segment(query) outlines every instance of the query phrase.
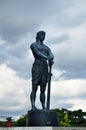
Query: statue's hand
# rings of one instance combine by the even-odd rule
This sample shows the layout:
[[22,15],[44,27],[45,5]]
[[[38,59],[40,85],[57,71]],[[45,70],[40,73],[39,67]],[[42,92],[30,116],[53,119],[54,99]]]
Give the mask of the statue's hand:
[[49,60],[49,66],[51,66],[55,63],[54,62],[51,58],[51,60]]

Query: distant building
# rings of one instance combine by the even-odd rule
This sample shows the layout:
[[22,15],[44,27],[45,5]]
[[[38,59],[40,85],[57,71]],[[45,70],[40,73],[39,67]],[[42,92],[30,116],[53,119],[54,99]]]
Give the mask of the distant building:
[[13,125],[14,124],[10,121],[6,121],[4,125],[6,127],[12,127]]
[[7,120],[4,124],[5,127],[12,127],[13,125],[11,117],[9,117],[5,119]]

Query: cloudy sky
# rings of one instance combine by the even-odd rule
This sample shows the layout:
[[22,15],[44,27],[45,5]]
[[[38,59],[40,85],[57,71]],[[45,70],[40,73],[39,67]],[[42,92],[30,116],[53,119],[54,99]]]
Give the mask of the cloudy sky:
[[[32,64],[34,60],[32,53],[30,49],[30,44],[35,42],[36,31],[42,30],[46,31],[46,38],[44,42],[50,47],[55,57],[54,62],[55,62],[52,69],[53,77],[52,75],[51,92],[51,101],[50,108],[63,108],[71,110],[76,110],[81,109],[86,112],[86,0],[46,0],[0,0],[0,116],[11,116],[14,118],[24,114],[31,109],[30,99],[31,85],[31,70]],[[41,106],[39,99],[39,94],[40,90],[38,88],[36,104],[40,110]]]

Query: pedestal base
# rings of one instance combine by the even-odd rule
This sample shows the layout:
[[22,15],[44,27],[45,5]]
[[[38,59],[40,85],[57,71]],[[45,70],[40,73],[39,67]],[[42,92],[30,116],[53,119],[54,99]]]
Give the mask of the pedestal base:
[[28,111],[27,122],[27,126],[58,126],[58,117],[56,113],[54,111],[50,110],[33,110],[35,111],[32,110],[30,111]]

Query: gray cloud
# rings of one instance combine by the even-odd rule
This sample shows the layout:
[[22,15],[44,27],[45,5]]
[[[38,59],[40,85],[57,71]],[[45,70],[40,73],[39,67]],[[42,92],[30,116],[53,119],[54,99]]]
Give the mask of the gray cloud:
[[55,15],[60,17],[59,20],[61,22],[60,18],[62,17],[61,14],[62,11],[71,4],[68,0],[64,2],[63,0],[59,1],[61,0],[56,1],[56,0],[52,2],[43,0],[41,2],[40,0],[34,1],[27,0],[23,1],[17,0],[19,1],[15,0],[16,1],[10,0],[7,1],[5,0],[1,1],[0,2],[0,16],[1,14],[0,21],[0,33],[2,38],[9,41],[14,42],[19,39],[20,36],[23,36],[27,34],[28,32],[31,33],[36,30],[38,26],[39,26],[50,17],[52,18],[53,15],[55,14]]
[[[22,77],[22,80],[31,78],[31,68],[33,61],[33,57],[29,47],[31,43],[35,41],[35,37],[36,33],[40,29],[45,30],[48,35],[45,40],[45,43],[50,47],[53,52],[55,57],[54,62],[53,69],[58,71],[54,74],[56,74],[54,78],[52,78],[53,80],[70,79],[85,79],[86,77],[86,57],[85,59],[86,53],[86,35],[85,37],[86,31],[86,9],[84,5],[86,5],[86,1],[76,0],[68,1],[70,0],[55,0],[50,2],[50,0],[35,0],[37,1],[31,0],[0,0],[0,64],[6,64],[8,68],[12,68],[16,72],[16,76],[17,76],[21,79]],[[21,111],[21,107],[19,110],[12,110],[14,111],[9,110],[10,107],[14,105],[18,107],[18,100],[16,103],[14,99],[12,100],[10,105],[10,103],[6,102],[4,102],[8,104],[8,110],[3,110],[4,106],[0,109],[1,113],[5,113],[9,115],[9,114],[13,113],[14,115],[19,113],[20,114],[25,112],[27,108],[26,105]],[[55,106],[68,108],[72,108],[74,104],[61,101],[63,97],[61,97],[55,96],[57,97],[52,97],[53,99],[57,103]],[[83,99],[85,99],[85,94],[83,95],[79,95],[78,98]],[[57,98],[62,102],[58,103]],[[8,92],[8,95],[12,96],[12,94]],[[70,97],[65,97],[65,101],[66,99]],[[57,74],[58,72],[59,70],[59,74]],[[52,105],[53,107],[53,102]]]
[[[73,1],[69,2],[68,0],[65,1],[61,0],[51,2],[47,1],[39,1],[41,0],[33,1],[28,0],[22,1],[18,0],[20,1],[14,0],[16,1],[10,0],[7,1],[5,0],[1,1],[0,2],[0,34],[1,38],[5,40],[6,41],[4,44],[0,45],[0,63],[5,63],[10,67],[17,71],[17,75],[18,75],[24,78],[29,78],[30,74],[27,69],[30,68],[32,60],[31,59],[31,55],[26,58],[26,55],[28,55],[28,50],[30,49],[28,44],[31,44],[32,40],[34,41],[35,39],[35,34],[43,23],[47,23],[46,26],[53,25],[53,29],[57,27],[57,32],[52,31],[52,36],[54,34],[53,33],[57,33],[57,34],[57,36],[51,38],[47,40],[48,45],[54,50],[55,58],[55,67],[62,70],[66,70],[65,77],[70,78],[77,78],[77,74],[79,78],[86,75],[81,73],[84,72],[86,64],[84,56],[84,48],[82,46],[82,55],[80,51],[81,50],[77,51],[75,49],[78,45],[76,46],[77,43],[74,44],[69,46],[66,43],[70,44],[72,39],[68,31],[71,28],[73,28],[81,25],[85,23],[86,14],[82,12],[83,13],[78,14],[79,7],[78,6],[77,2]],[[26,41],[19,40],[23,37],[26,37]],[[77,14],[75,15],[72,14],[73,10],[71,9],[75,10]],[[59,48],[58,44],[59,44],[59,43],[64,44]],[[26,36],[30,33],[30,39]],[[52,46],[52,42],[54,47],[54,44],[56,48],[52,47]],[[69,12],[69,14],[65,14]],[[60,35],[58,35],[59,34],[60,31]]]
[[68,42],[70,40],[70,36],[66,33],[62,34],[61,35],[56,37],[57,38],[52,38],[47,41],[47,45],[50,46],[51,45],[52,47],[53,43],[55,45],[56,44],[57,45],[58,44],[62,44],[64,42]]
[[52,96],[51,102],[52,104],[51,108],[52,106],[53,110],[56,106],[58,108],[62,108],[69,109],[73,107],[71,106],[75,105],[71,103],[67,103],[66,104],[67,98],[63,98],[60,96],[61,97],[57,96]]
[[0,8],[0,15],[1,13],[0,22],[0,33],[3,39],[13,42],[16,42],[20,36],[24,36],[25,35],[29,32],[32,33],[34,29],[35,30],[42,22],[42,20],[45,20],[47,16],[47,14],[51,13],[52,12],[51,8],[51,4],[48,0],[47,2],[45,1],[38,1],[40,0],[35,1],[31,0],[33,1],[28,0],[22,1],[18,0],[20,1],[14,0],[16,1],[7,0],[9,1],[4,0],[3,3],[1,0],[0,3],[1,7]]
[[26,112],[27,108],[26,110],[24,109],[25,110],[19,109],[21,110],[17,110],[13,111],[15,110],[12,111],[8,110],[4,109],[6,110],[0,109],[0,114],[2,121],[4,117],[4,119],[5,119],[10,116],[11,117],[14,119],[16,116],[19,117],[23,115],[27,114]]
[[61,16],[57,17],[56,20],[57,24],[59,24],[59,26],[67,28],[75,27],[80,25],[84,23],[86,20],[86,13],[85,15],[81,15],[73,17],[69,16],[66,16],[66,14],[61,14]]

